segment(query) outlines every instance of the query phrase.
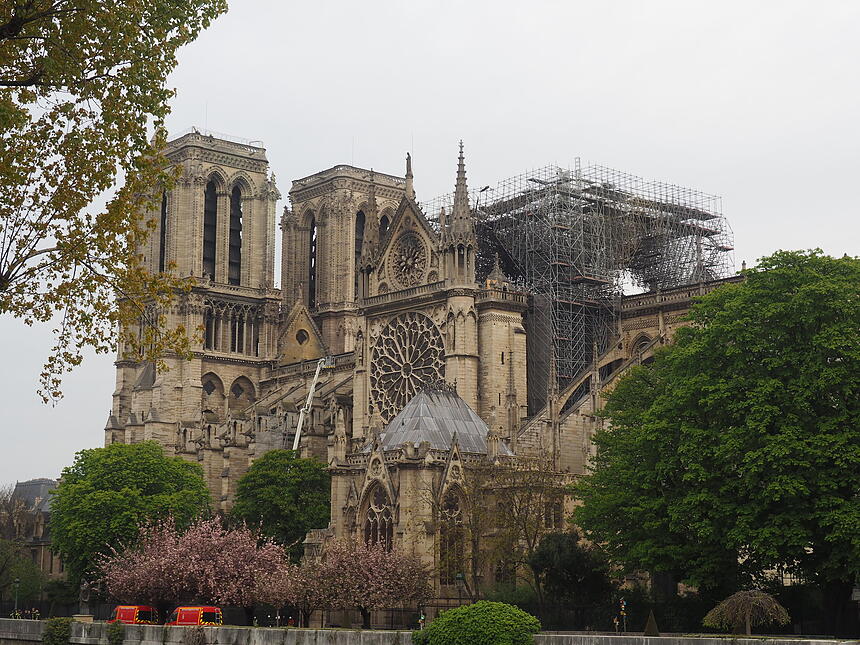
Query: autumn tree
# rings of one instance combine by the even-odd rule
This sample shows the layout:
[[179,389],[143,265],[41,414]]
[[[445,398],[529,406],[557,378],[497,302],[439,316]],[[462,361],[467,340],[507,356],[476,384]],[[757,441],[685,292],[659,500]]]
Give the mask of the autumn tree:
[[[15,315],[26,324],[47,323],[55,324],[55,342],[41,376],[40,392],[45,399],[60,397],[60,376],[81,362],[84,347],[103,353],[112,350],[118,322],[129,332],[123,342],[134,352],[158,357],[165,348],[184,353],[189,345],[185,329],[161,330],[158,311],[183,284],[166,274],[149,275],[137,250],[154,223],[140,220],[138,214],[171,180],[159,152],[165,143],[164,122],[173,92],[164,81],[176,65],[176,50],[190,41],[227,7],[225,0],[153,0],[145,2],[82,0],[10,0],[0,5],[0,280],[0,313]],[[104,210],[91,205],[106,194],[109,202]],[[131,332],[141,318],[145,323],[140,337]]]
[[296,561],[302,554],[302,542],[310,529],[327,525],[330,517],[330,477],[325,464],[315,459],[300,458],[294,450],[271,450],[256,460],[238,482],[236,500],[231,512],[231,517],[240,522],[259,527],[263,534],[269,536],[287,547]]
[[821,587],[830,633],[843,633],[848,598],[860,565],[860,508],[856,492],[860,487],[860,258],[835,259],[813,252],[779,252],[762,260],[743,282],[724,286],[702,297],[690,312],[691,327],[678,330],[674,345],[657,355],[652,365],[639,367],[622,379],[605,404],[610,427],[596,434],[597,458],[577,490],[584,504],[576,512],[576,522],[605,546],[614,562],[627,567],[672,572],[701,589],[730,592],[775,570],[786,571]]
[[184,529],[196,518],[209,510],[210,496],[204,482],[201,468],[178,457],[166,457],[156,442],[143,442],[136,444],[112,444],[107,447],[80,451],[76,456],[74,464],[64,469],[60,483],[54,492],[51,520],[53,546],[63,559],[69,579],[78,584],[82,578],[95,575],[100,555],[108,555],[114,549],[131,547],[138,537],[140,526],[156,519],[172,516],[180,529]]

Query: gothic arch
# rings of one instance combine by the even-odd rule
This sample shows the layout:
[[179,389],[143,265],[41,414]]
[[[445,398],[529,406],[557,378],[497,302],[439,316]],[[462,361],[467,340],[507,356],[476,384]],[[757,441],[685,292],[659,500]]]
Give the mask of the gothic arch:
[[215,182],[217,190],[221,192],[225,191],[228,185],[228,180],[226,174],[221,168],[216,166],[208,169],[205,174],[205,182],[207,183],[211,181]]
[[638,334],[630,344],[630,357],[637,357],[643,350],[653,339],[647,333],[643,332]]
[[458,575],[464,574],[465,560],[465,532],[464,528],[465,510],[465,496],[461,488],[457,485],[452,485],[443,493],[439,506],[439,520],[438,524],[440,585],[455,585]]
[[203,412],[209,411],[220,416],[224,414],[224,410],[225,392],[223,382],[219,376],[213,372],[208,372],[201,377],[202,392],[201,397],[201,404]]
[[359,515],[361,536],[366,543],[375,544],[383,544],[387,550],[391,550],[393,545],[394,521],[394,505],[389,491],[382,481],[375,481],[367,488],[360,506],[361,511]]
[[385,238],[390,230],[390,227],[394,216],[393,211],[390,207],[384,209],[380,215],[379,234],[381,240]]
[[252,197],[256,195],[256,186],[253,180],[245,171],[239,170],[232,175],[229,180],[229,186],[231,191],[235,186],[239,186],[242,191],[243,196],[248,197]]
[[230,411],[239,411],[243,410],[253,403],[256,399],[256,390],[252,382],[246,376],[240,376],[234,380],[230,388],[228,398],[228,406]]

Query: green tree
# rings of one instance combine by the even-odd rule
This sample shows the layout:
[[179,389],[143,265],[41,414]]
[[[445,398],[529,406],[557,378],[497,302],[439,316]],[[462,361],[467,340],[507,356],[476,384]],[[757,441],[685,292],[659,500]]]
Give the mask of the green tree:
[[38,597],[44,581],[44,577],[38,567],[20,542],[12,540],[0,539],[0,599],[8,600],[14,598],[15,593],[14,584],[15,579],[19,580],[17,594],[20,603],[28,602]]
[[614,588],[609,576],[609,564],[607,560],[594,545],[584,544],[576,530],[564,533],[551,533],[543,536],[538,546],[529,558],[528,563],[538,578],[546,595],[553,598],[564,599],[579,604],[593,604],[606,600],[611,594]]
[[134,444],[112,444],[104,448],[85,450],[77,453],[74,465],[64,469],[60,483],[55,491],[50,522],[54,548],[63,558],[69,578],[76,583],[84,577],[92,577],[96,571],[99,556],[109,554],[111,547],[131,546],[138,536],[140,527],[147,522],[172,515],[179,527],[184,527],[209,509],[210,497],[199,465],[186,462],[178,457],[166,457],[158,444],[153,441]]
[[831,631],[839,631],[849,591],[860,570],[860,399],[860,258],[835,259],[813,252],[779,252],[765,259],[739,283],[725,286],[701,298],[690,312],[691,327],[678,330],[674,346],[658,354],[652,365],[634,369],[608,398],[605,413],[612,425],[595,436],[598,453],[591,472],[577,488],[584,503],[574,518],[590,537],[604,543],[615,561],[634,567],[676,572],[694,584],[713,589],[757,577],[774,568],[792,572],[820,586],[826,598]]
[[302,551],[301,543],[309,529],[328,526],[330,518],[330,477],[325,464],[314,459],[302,459],[293,450],[274,450],[266,453],[254,462],[248,471],[238,482],[236,500],[231,514],[234,520],[243,521],[252,526],[260,525],[263,534],[274,539],[287,547],[294,559],[300,558]]
[[[173,92],[164,82],[176,64],[176,49],[189,42],[226,8],[226,0],[151,0],[146,2],[85,0],[10,0],[0,4],[0,229],[0,313],[14,315],[27,324],[54,322],[56,341],[40,378],[43,399],[60,397],[60,376],[79,363],[86,346],[102,353],[113,350],[117,323],[128,331],[123,344],[133,352],[157,357],[164,349],[187,352],[188,340],[185,329],[160,329],[158,312],[184,284],[167,274],[149,275],[139,248],[154,223],[137,216],[162,190],[153,187],[169,181],[166,162],[158,153],[165,141],[163,126]],[[105,210],[89,206],[106,194],[110,200]],[[145,319],[141,337],[133,327],[140,318]],[[111,197],[112,188],[125,181]]]

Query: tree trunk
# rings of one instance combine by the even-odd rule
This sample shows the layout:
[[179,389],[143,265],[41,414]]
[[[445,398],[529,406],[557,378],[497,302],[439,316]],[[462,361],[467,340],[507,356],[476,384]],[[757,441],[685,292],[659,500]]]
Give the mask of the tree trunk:
[[748,607],[746,612],[745,619],[745,632],[747,636],[751,636],[751,614],[752,608]]
[[362,607],[358,607],[362,617],[362,629],[370,629],[371,625],[371,615],[370,610]]
[[254,607],[253,606],[249,607],[245,607],[243,608],[245,616],[246,625],[250,626],[254,626]]
[[304,609],[300,609],[301,626],[307,628],[308,628],[311,614],[313,610]]

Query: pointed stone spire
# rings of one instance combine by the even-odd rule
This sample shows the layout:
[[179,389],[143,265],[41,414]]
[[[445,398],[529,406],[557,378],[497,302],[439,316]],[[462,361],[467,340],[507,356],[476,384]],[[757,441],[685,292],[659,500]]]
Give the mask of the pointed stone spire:
[[462,139],[459,144],[459,151],[458,164],[451,221],[451,231],[454,236],[460,239],[474,237],[475,233],[474,223],[469,206],[469,199],[466,178],[463,143]]
[[406,183],[405,192],[407,197],[413,200],[415,199],[415,195],[413,183],[412,162],[410,153],[407,153],[406,160],[406,173],[405,177]]
[[502,270],[500,264],[500,258],[499,253],[495,253],[495,265],[487,277],[487,282],[494,286],[501,286],[507,281],[507,277]]
[[547,397],[548,401],[554,400],[558,398],[558,389],[557,370],[555,352],[550,348],[551,356],[547,388]]

